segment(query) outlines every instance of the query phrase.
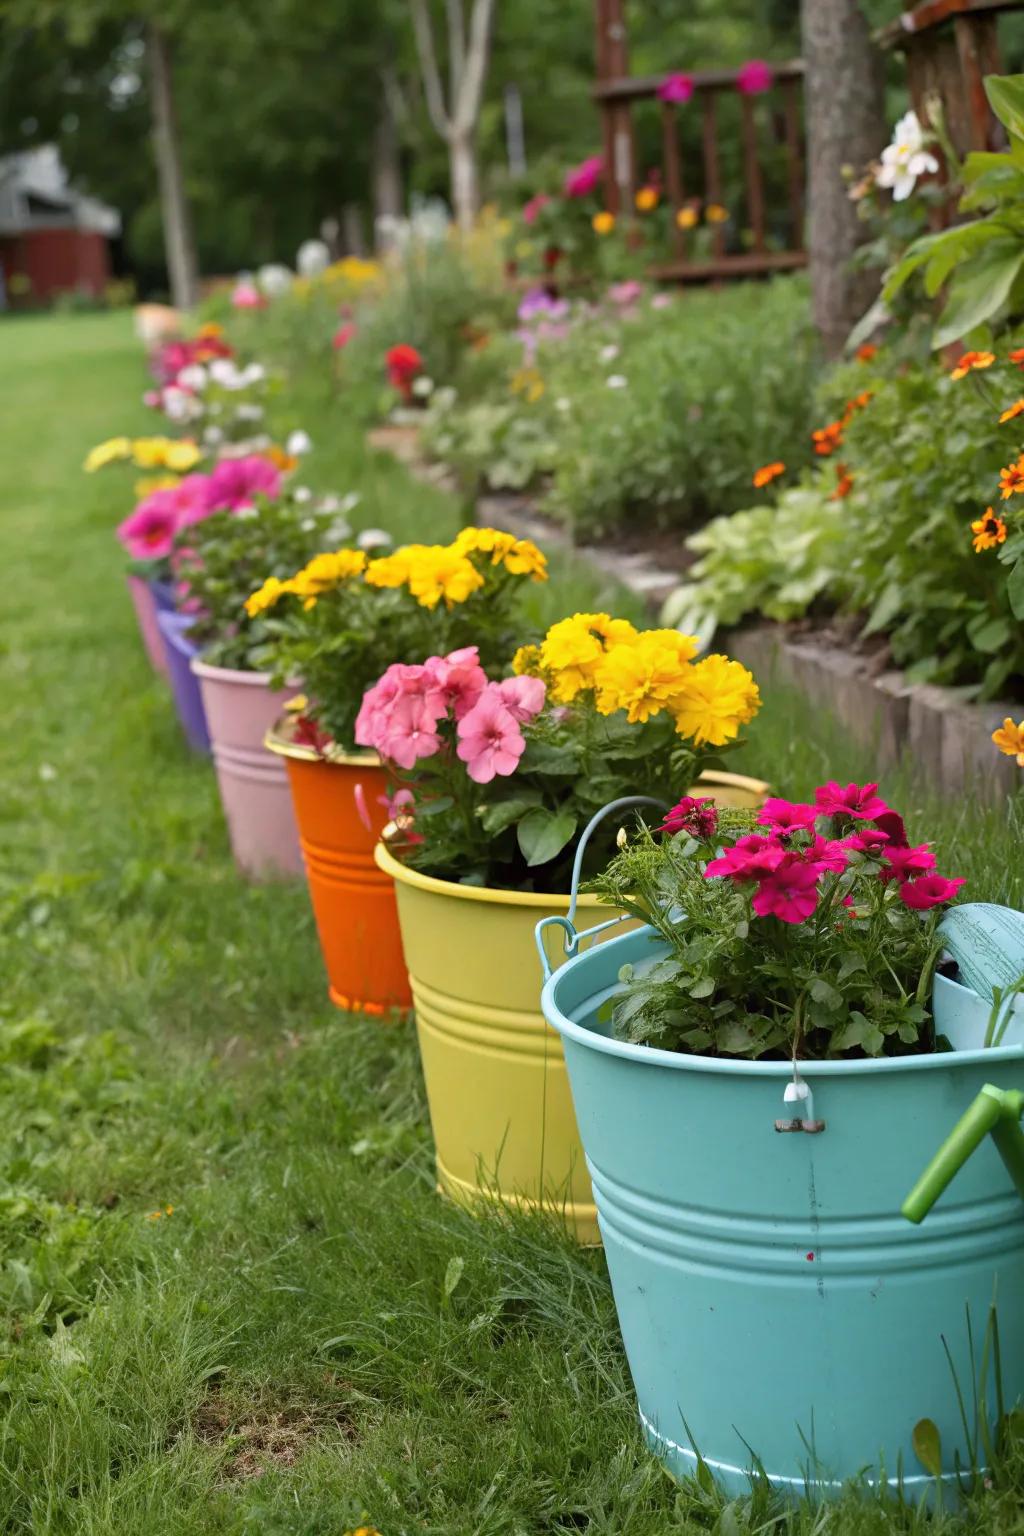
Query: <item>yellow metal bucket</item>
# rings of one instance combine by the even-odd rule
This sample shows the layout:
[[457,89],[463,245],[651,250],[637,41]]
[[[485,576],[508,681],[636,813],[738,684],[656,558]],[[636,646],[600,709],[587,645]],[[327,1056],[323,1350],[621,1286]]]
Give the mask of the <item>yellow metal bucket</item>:
[[[404,866],[380,843],[374,854],[379,867],[395,880],[400,925],[416,1015],[418,1036],[436,1150],[438,1186],[448,1195],[469,1204],[495,1200],[558,1211],[581,1243],[599,1242],[596,1212],[575,1118],[560,1038],[546,1023],[540,1009],[541,977],[533,932],[540,916],[568,912],[570,897],[465,886],[428,876]],[[734,774],[708,773],[700,785],[721,804],[756,806],[764,800],[766,784]],[[578,926],[584,929],[607,918],[610,909],[586,894],[578,900]],[[552,951],[553,967],[563,958]]]

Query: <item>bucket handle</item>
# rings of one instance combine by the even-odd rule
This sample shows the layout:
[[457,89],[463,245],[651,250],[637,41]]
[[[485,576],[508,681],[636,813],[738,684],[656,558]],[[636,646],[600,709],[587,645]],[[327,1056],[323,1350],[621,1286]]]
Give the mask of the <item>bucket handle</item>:
[[575,920],[584,855],[592,834],[609,814],[630,807],[649,805],[667,813],[669,808],[666,802],[650,796],[639,795],[622,797],[607,804],[592,817],[579,838],[572,871],[569,908],[566,916],[554,915],[541,919],[535,927],[535,938],[545,981],[551,978],[552,968],[544,942],[545,930],[556,927],[562,929],[564,953],[567,960],[578,954],[580,943],[627,920],[624,915],[619,915],[580,932],[576,929]]
[[1024,1136],[1019,1123],[1024,1110],[1024,1093],[1016,1090],[1002,1090],[987,1083],[965,1112],[927,1167],[902,1205],[902,1213],[910,1222],[921,1223],[945,1189],[986,1137],[990,1133],[1019,1194],[1024,1198]]

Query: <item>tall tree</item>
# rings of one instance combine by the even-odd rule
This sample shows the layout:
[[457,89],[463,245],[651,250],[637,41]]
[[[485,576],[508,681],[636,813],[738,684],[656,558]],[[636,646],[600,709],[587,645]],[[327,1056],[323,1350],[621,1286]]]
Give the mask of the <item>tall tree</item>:
[[150,18],[146,32],[146,49],[151,81],[154,149],[158,174],[166,259],[173,303],[182,310],[192,307],[197,297],[197,256],[190,209],[184,183],[174,88],[172,49],[164,29],[158,21]]
[[809,176],[808,200],[809,246],[814,318],[829,357],[839,353],[853,324],[865,312],[877,292],[877,277],[869,271],[851,271],[851,260],[864,231],[842,173],[846,165],[859,170],[879,153],[886,139],[883,63],[859,0],[802,0],[803,51],[806,67],[806,106]]
[[479,204],[479,179],[476,150],[476,134],[491,48],[491,36],[495,0],[474,0],[467,32],[463,0],[446,0],[447,52],[449,80],[449,103],[446,108],[428,0],[410,0],[411,10],[425,98],[431,122],[448,147],[452,204],[461,228],[470,228]]

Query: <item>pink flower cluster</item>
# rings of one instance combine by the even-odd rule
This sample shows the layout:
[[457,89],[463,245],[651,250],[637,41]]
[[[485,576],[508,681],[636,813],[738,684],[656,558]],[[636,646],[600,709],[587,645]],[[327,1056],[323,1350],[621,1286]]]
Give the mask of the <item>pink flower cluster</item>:
[[718,814],[710,797],[697,797],[685,796],[667,813],[664,821],[658,829],[673,835],[684,831],[694,838],[709,838],[715,834],[718,822]]
[[603,173],[603,159],[600,155],[590,157],[566,173],[563,186],[564,195],[569,198],[580,198],[588,196],[596,190]]
[[272,499],[280,494],[282,479],[280,471],[261,455],[248,455],[240,458],[221,460],[210,474],[198,473],[186,476],[175,486],[155,491],[145,498],[117,528],[117,536],[132,560],[161,560],[170,555],[176,535],[184,528],[199,523],[216,512],[226,510],[237,512],[252,506],[257,494]]
[[[948,879],[935,873],[935,858],[927,843],[910,848],[902,819],[877,795],[877,783],[839,785],[835,780],[817,788],[813,804],[768,798],[758,818],[767,832],[743,836],[706,865],[705,878],[728,878],[739,884],[756,883],[751,907],[759,917],[774,915],[786,923],[801,924],[816,912],[822,894],[821,877],[846,870],[855,852],[879,863],[878,878],[884,883],[898,880],[900,899],[911,910],[924,911],[951,901],[964,883],[962,878]],[[676,812],[667,817],[664,831],[688,830],[694,836],[704,835],[693,828],[692,810],[678,818],[679,827],[669,825]],[[825,819],[826,831],[832,831],[837,820],[845,837],[828,836],[818,829],[819,819]],[[843,900],[847,908],[856,905],[849,894]]]
[[153,366],[157,378],[164,384],[173,383],[184,368],[208,362],[216,358],[228,358],[234,355],[232,346],[220,337],[207,334],[189,340],[177,339],[165,342],[155,356]]
[[357,744],[375,749],[381,757],[406,770],[442,751],[445,744],[441,729],[444,722],[455,722],[456,756],[465,764],[468,777],[481,784],[515,772],[526,746],[521,726],[538,715],[545,701],[545,684],[537,678],[517,677],[491,683],[479,663],[478,647],[470,646],[416,665],[394,663],[364,695],[354,729]]

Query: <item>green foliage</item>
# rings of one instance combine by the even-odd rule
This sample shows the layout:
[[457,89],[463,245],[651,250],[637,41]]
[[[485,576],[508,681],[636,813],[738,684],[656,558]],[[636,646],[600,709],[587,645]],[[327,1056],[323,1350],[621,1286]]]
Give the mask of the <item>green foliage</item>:
[[196,614],[189,635],[200,646],[205,660],[216,666],[258,671],[268,638],[261,618],[249,619],[244,604],[269,576],[285,581],[319,551],[334,549],[348,538],[352,531],[335,498],[299,499],[288,491],[278,502],[261,499],[251,511],[221,512],[185,529],[178,537],[179,552],[175,564],[176,580],[188,588],[185,599]]
[[462,406],[455,390],[439,390],[431,403],[422,438],[425,451],[455,470],[461,483],[474,490],[482,480],[492,490],[525,490],[556,470],[559,456],[556,426],[549,409],[539,402],[534,404],[516,398],[472,400]]
[[[709,837],[684,830],[657,840],[645,826],[592,885],[605,900],[651,924],[669,947],[668,955],[635,974],[628,967],[612,1013],[617,1034],[630,1041],[699,1055],[817,1059],[891,1055],[932,1049],[934,1039],[928,1006],[932,974],[942,942],[935,932],[941,911],[918,913],[903,905],[899,880],[882,880],[883,859],[868,853],[845,849],[846,868],[819,871],[814,912],[798,922],[758,914],[752,905],[754,883],[705,873],[714,856],[756,828],[753,813],[725,812]],[[842,818],[825,818],[820,824],[831,839],[863,827]],[[811,845],[814,832],[792,832],[785,841],[796,853]]]
[[981,217],[915,240],[888,278],[882,295],[886,302],[893,300],[911,276],[921,271],[925,292],[930,299],[946,287],[945,304],[933,335],[933,344],[938,349],[991,325],[1005,325],[1024,314],[1024,75],[1002,77],[990,76],[984,81],[990,104],[1009,134],[1010,147],[1007,153],[974,152],[968,155],[959,172],[965,188],[960,204],[961,213],[981,213]]

